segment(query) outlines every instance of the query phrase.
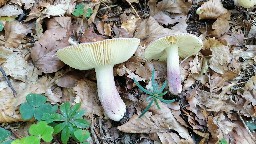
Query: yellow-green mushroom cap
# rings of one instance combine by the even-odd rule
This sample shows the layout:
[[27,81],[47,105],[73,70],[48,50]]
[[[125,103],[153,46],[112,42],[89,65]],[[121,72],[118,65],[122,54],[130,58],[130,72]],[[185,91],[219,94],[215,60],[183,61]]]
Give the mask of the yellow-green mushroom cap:
[[128,60],[135,52],[140,42],[140,39],[134,38],[116,38],[114,39],[108,39],[101,41],[89,43],[84,43],[67,47],[64,48],[57,51],[57,57],[66,64],[73,68],[81,70],[86,70],[99,67],[106,65],[114,65]]
[[198,53],[201,49],[203,44],[202,40],[196,36],[192,34],[182,33],[184,34],[179,34],[170,36],[166,36],[158,39],[149,44],[145,51],[145,58],[149,60],[155,59],[154,60],[166,61],[167,57],[167,55],[165,49],[169,47],[171,46],[169,45],[177,45],[178,47],[178,54],[180,58],[185,58]]

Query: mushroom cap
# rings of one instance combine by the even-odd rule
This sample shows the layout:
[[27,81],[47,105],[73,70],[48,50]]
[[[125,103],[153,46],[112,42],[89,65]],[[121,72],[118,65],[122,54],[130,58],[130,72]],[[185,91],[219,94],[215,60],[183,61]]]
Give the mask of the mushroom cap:
[[81,70],[86,70],[98,67],[105,65],[113,65],[124,62],[125,61],[129,59],[135,52],[140,42],[140,39],[134,38],[116,38],[114,39],[108,39],[101,41],[88,43],[84,43],[72,46],[69,46],[64,48],[57,51],[57,57],[61,60],[66,64],[73,68]]
[[178,51],[179,57],[184,58],[188,57],[195,54],[199,52],[203,45],[203,43],[201,39],[196,36],[192,34],[184,33],[181,34],[166,36],[158,39],[158,40],[151,42],[145,51],[145,58],[149,60],[153,59],[158,60],[165,61],[167,58],[167,54],[165,50],[167,48],[171,46],[169,45],[175,45],[178,47]]
[[241,6],[245,8],[249,8],[253,7],[256,3],[256,1],[254,0],[238,0],[234,2],[237,2],[239,6]]

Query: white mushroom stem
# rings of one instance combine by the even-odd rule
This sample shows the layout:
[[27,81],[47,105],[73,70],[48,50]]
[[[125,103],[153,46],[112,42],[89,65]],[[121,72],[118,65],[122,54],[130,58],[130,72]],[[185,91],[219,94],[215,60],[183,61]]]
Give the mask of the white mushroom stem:
[[121,99],[119,94],[116,88],[114,80],[113,71],[113,65],[106,65],[96,68],[95,67],[97,81],[98,93],[99,99],[107,116],[111,119],[115,121],[119,121],[122,117],[123,119],[124,114],[126,111],[126,106],[122,99]]
[[178,46],[176,45],[170,45],[170,47],[166,49],[167,55],[167,77],[169,88],[169,90],[171,93],[176,95],[182,91],[181,78],[179,64]]

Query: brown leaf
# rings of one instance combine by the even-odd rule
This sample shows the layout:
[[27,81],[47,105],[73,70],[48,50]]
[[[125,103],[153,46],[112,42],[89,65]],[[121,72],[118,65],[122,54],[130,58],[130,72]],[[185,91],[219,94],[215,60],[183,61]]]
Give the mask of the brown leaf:
[[[67,46],[69,45],[68,40],[69,36],[69,32],[68,30],[70,25],[71,19],[70,17],[55,17],[48,22],[51,23],[55,23],[55,27],[53,29],[51,24],[50,29],[49,29],[45,31],[45,32],[35,44],[35,45],[31,50],[31,55],[32,59],[37,67],[43,72],[46,73],[50,73],[55,72],[64,66],[64,62],[63,64],[57,57],[56,54],[55,54],[57,50]],[[58,25],[58,29],[57,27],[56,25]]]
[[80,80],[77,85],[73,88],[76,94],[76,102],[81,102],[81,108],[85,110],[86,110],[86,115],[87,115],[92,118],[93,116],[93,114],[95,114],[101,117],[103,116],[103,111],[102,107],[97,104],[101,102],[99,102],[97,94],[97,90],[96,83],[88,80]]
[[140,23],[137,28],[135,35],[135,37],[140,38],[144,44],[148,44],[148,43],[161,37],[166,36],[172,34],[176,33],[175,32],[167,28],[165,28],[158,24],[158,23],[153,17],[149,17],[149,18],[142,21]]
[[221,46],[213,47],[211,48],[212,54],[212,56],[209,61],[210,64],[209,67],[216,72],[221,74],[225,74],[223,73],[228,70],[228,64],[230,63],[231,59],[231,54],[229,50],[229,47],[228,46],[220,45]]
[[178,14],[182,13],[186,14],[188,11],[191,5],[191,3],[190,2],[186,2],[179,0],[163,0],[159,2],[158,2],[155,0],[150,0],[149,5],[150,11],[150,15],[153,16],[160,11],[166,11],[170,13],[177,13],[175,14],[180,13]]
[[17,48],[20,44],[22,40],[27,34],[31,32],[31,30],[22,24],[17,21],[13,21],[11,22],[7,22],[5,25],[5,36],[6,40],[5,45],[6,47]]
[[217,19],[213,24],[212,27],[213,31],[210,33],[214,36],[219,37],[228,32],[230,27],[229,23],[230,17],[230,13],[226,12],[228,13],[226,13],[218,18]]
[[17,16],[23,13],[23,11],[19,6],[13,5],[8,5],[10,4],[6,5],[0,8],[0,17],[5,16],[9,16],[7,17],[13,16]]

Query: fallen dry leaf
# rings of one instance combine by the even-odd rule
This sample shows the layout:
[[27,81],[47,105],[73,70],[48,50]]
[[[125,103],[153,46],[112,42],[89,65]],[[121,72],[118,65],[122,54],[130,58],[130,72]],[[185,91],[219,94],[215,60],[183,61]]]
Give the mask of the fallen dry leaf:
[[37,70],[32,63],[29,63],[26,61],[24,59],[21,55],[22,54],[16,53],[14,53],[9,56],[8,57],[6,61],[2,66],[5,71],[7,75],[9,75],[14,78],[14,79],[23,81],[24,82],[28,81],[33,82],[35,82],[36,81],[38,77],[38,73]]
[[229,14],[228,12],[224,14],[217,18],[217,20],[213,23],[212,27],[213,31],[210,33],[214,36],[219,37],[228,32],[230,27],[229,23],[230,17],[230,12]]
[[5,46],[11,48],[17,48],[21,43],[21,42],[26,35],[31,32],[30,28],[29,28],[26,26],[17,21],[10,21],[12,22],[7,22],[5,25],[5,37],[6,39]]
[[8,5],[10,4],[6,5],[0,8],[0,16],[9,16],[7,17],[13,16],[17,16],[23,13],[23,11],[19,6],[13,5]]
[[228,65],[231,61],[231,55],[229,49],[229,47],[228,46],[220,45],[216,47],[211,47],[212,55],[212,56],[209,61],[209,67],[213,70],[218,73],[223,74],[228,70]]
[[[57,58],[56,54],[57,50],[67,46],[69,45],[68,41],[69,35],[69,27],[71,23],[71,19],[68,17],[56,17],[52,19],[50,19],[49,23],[55,23],[55,26],[53,25],[50,26],[51,29],[46,30],[42,36],[40,37],[39,41],[36,42],[34,47],[31,50],[31,56],[37,68],[41,71],[45,73],[50,73],[55,72],[65,65]],[[55,27],[57,26],[58,28]]]
[[169,34],[174,34],[174,32],[172,30],[165,28],[158,24],[158,23],[153,17],[149,17],[149,18],[142,21],[140,23],[137,28],[135,35],[135,37],[139,38],[141,39],[143,44],[147,44],[152,41],[164,36],[171,35]]
[[98,99],[96,83],[88,80],[80,80],[77,85],[73,88],[76,94],[76,100],[74,100],[78,103],[81,102],[81,108],[85,110],[86,111],[86,115],[90,117],[91,118],[93,118],[94,113],[95,114],[101,117],[103,117],[103,108],[99,105],[98,104],[100,103]]

